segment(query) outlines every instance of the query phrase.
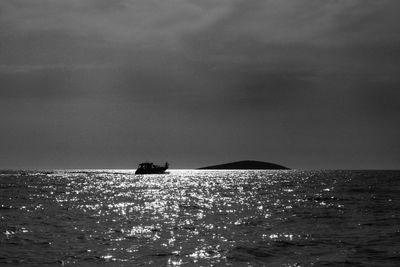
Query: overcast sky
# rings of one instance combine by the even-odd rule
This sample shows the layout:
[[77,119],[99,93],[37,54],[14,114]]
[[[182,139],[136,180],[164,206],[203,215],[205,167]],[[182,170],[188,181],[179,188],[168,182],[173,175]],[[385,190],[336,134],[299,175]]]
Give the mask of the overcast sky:
[[135,168],[140,161],[150,160],[159,163],[169,161],[172,168],[191,168],[243,159],[264,160],[299,169],[338,168],[400,168],[400,0],[115,0],[0,0],[0,168]]

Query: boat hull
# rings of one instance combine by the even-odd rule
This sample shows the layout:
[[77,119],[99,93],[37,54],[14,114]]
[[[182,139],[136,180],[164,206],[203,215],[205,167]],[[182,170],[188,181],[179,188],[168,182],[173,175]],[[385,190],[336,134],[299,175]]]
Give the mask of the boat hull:
[[136,175],[145,174],[164,174],[166,172],[167,168],[156,168],[151,170],[137,169],[135,172]]

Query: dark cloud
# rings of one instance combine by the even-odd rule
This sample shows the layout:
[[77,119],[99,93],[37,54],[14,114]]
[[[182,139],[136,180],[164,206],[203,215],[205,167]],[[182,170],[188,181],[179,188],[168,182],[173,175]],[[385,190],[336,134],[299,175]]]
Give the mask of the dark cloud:
[[398,1],[347,0],[325,1],[310,0],[224,1],[91,1],[6,0],[0,3],[0,122],[3,128],[0,133],[1,161],[4,167],[105,167],[132,167],[135,162],[143,160],[170,161],[177,167],[196,167],[204,164],[249,158],[272,161],[297,168],[398,168],[399,128],[395,122],[399,115],[399,60]]

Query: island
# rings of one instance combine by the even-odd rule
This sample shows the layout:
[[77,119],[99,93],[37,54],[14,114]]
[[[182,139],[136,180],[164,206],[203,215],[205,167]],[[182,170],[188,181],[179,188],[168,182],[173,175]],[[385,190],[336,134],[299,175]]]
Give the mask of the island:
[[252,170],[288,170],[289,168],[277,164],[266,162],[250,160],[243,160],[245,161],[240,161],[223,164],[204,167],[199,168],[197,169],[210,170],[221,170],[232,169],[245,170],[243,169]]

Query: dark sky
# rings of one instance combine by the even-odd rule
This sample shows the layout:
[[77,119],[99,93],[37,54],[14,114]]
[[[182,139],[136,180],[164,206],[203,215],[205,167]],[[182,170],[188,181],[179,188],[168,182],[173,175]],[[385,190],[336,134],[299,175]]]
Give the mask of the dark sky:
[[0,168],[136,168],[138,162],[149,160],[159,163],[169,160],[172,168],[191,168],[243,159],[264,160],[300,169],[335,168],[400,168],[400,1],[395,0],[94,0],[0,0]]

